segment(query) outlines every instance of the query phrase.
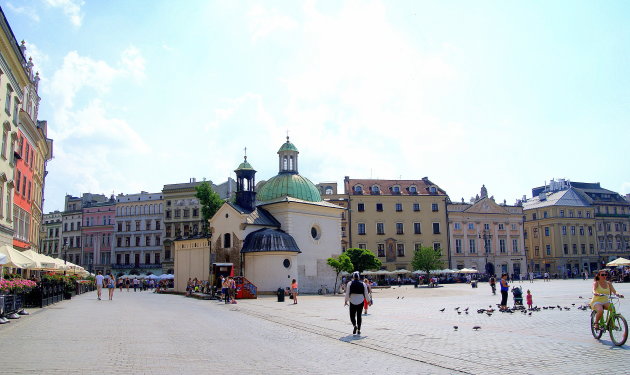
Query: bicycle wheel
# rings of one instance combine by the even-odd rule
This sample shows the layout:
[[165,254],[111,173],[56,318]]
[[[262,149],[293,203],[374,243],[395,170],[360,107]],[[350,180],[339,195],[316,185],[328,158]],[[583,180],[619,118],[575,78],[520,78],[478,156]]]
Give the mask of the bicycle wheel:
[[595,339],[600,339],[604,331],[604,327],[600,327],[600,329],[596,330],[594,326],[595,322],[596,311],[592,311],[591,316],[590,322],[591,330],[592,334]]
[[624,317],[620,315],[617,315],[612,319],[611,324],[608,328],[609,328],[610,337],[613,343],[618,346],[624,345],[628,337],[628,326],[626,321]]

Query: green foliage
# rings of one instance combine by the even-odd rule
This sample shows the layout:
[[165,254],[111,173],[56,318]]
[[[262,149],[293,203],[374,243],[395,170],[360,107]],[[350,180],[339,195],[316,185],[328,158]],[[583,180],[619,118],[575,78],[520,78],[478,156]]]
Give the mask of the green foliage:
[[412,266],[413,270],[420,270],[425,272],[428,276],[431,270],[443,269],[444,265],[441,259],[441,250],[439,249],[436,250],[431,247],[422,247],[415,251],[413,260],[412,261]]
[[365,249],[353,248],[348,249],[344,252],[350,259],[354,267],[353,271],[357,271],[362,272],[365,270],[376,269],[380,269],[382,264],[380,260],[376,257],[372,251]]
[[214,191],[210,183],[205,181],[196,187],[196,196],[199,200],[201,205],[201,211],[203,220],[203,224],[202,229],[204,236],[208,231],[208,222],[214,215],[222,205],[225,202],[220,198],[219,194]]
[[336,272],[336,276],[334,288],[334,293],[338,292],[337,291],[337,282],[340,273],[345,271],[349,273],[353,271],[354,267],[349,257],[345,253],[341,253],[338,257],[332,257],[327,259],[327,264],[333,268]]

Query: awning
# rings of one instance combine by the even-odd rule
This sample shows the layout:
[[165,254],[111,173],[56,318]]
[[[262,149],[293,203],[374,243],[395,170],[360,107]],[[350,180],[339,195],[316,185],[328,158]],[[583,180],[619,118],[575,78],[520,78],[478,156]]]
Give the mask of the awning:
[[630,260],[620,257],[613,261],[606,264],[606,266],[630,266]]
[[42,254],[37,253],[32,250],[26,250],[21,253],[25,256],[31,259],[35,262],[35,265],[28,269],[35,270],[51,270],[53,271],[57,269],[57,265],[52,258]]
[[6,257],[6,262],[3,266],[7,267],[11,267],[25,269],[31,269],[36,266],[36,262],[24,255],[19,251],[15,250],[12,246],[8,245],[2,245],[0,248],[0,254],[5,255]]

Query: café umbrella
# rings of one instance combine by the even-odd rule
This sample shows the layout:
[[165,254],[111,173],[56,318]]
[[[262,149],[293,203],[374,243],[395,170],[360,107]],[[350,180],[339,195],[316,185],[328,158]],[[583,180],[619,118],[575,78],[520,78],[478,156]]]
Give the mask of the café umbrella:
[[606,265],[610,267],[617,266],[630,266],[630,260],[621,257],[616,259],[615,260],[608,263]]

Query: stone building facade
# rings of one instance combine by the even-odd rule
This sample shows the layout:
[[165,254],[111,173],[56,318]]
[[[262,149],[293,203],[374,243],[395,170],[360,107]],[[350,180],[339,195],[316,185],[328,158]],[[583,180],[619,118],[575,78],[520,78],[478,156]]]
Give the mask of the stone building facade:
[[524,275],[528,269],[525,256],[523,225],[523,208],[519,206],[511,206],[504,204],[497,204],[494,199],[488,196],[487,189],[483,186],[479,195],[468,203],[448,203],[449,248],[452,269],[473,268],[490,275],[506,273],[513,275]]
[[405,269],[411,270],[411,263],[415,250],[422,246],[428,246],[441,250],[444,263],[449,264],[449,258],[446,214],[448,198],[446,192],[427,178],[412,180],[352,179],[346,176],[344,180],[344,188],[348,201],[348,229],[350,247],[364,248],[373,251],[388,270]]
[[62,240],[62,213],[59,211],[55,211],[43,215],[42,222],[40,240],[40,249],[43,254],[56,258],[62,258],[61,251],[63,245]]

